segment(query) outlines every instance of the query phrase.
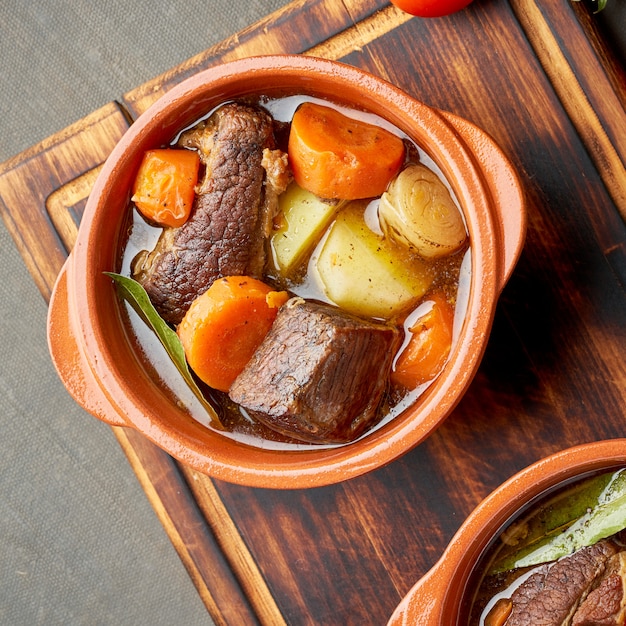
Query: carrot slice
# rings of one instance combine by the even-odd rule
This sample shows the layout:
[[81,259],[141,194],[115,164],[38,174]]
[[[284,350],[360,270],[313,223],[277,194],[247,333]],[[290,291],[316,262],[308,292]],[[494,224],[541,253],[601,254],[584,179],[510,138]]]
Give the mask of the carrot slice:
[[512,600],[505,598],[500,598],[495,604],[488,614],[485,619],[485,626],[504,626],[512,610]]
[[194,200],[200,162],[198,153],[189,150],[175,149],[155,149],[145,153],[134,183],[132,200],[142,214],[148,219],[164,226],[179,227],[188,219]]
[[410,322],[408,330],[411,334],[410,340],[397,359],[391,377],[393,383],[411,389],[434,378],[442,369],[449,355],[451,349],[454,314],[454,309],[442,292],[434,292],[427,297],[423,307],[431,306],[414,321]]
[[279,308],[289,297],[287,292],[277,292],[261,281],[246,276],[229,276],[217,280],[202,294],[194,300],[177,329],[189,366],[200,379],[214,389],[227,392],[235,379],[244,368],[273,324]]
[[348,117],[333,108],[307,102],[299,106],[292,119],[288,145],[288,153],[295,180],[302,187],[322,198],[328,198],[349,200],[375,197],[382,194],[403,163],[405,152],[404,143],[399,137],[380,127]]

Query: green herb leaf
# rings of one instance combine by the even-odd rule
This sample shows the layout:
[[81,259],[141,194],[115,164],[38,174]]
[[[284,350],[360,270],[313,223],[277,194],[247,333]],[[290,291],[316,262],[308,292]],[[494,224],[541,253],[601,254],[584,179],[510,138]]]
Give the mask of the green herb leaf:
[[130,278],[117,273],[105,272],[105,274],[114,280],[119,295],[128,302],[131,306],[153,330],[183,378],[193,392],[208,412],[215,427],[223,428],[215,410],[199,388],[189,369],[185,356],[183,347],[177,334],[161,317],[152,304],[147,293],[141,284]]
[[[595,478],[574,489],[577,493],[569,491],[550,504],[547,516],[541,520],[545,531],[541,537],[537,538],[535,533],[530,533],[531,537],[526,537],[522,546],[512,554],[499,558],[491,569],[491,574],[523,567],[532,566],[556,560],[583,547],[591,545],[626,528],[626,469],[613,474],[606,474]],[[577,513],[576,518],[570,514]],[[565,506],[560,507],[559,502]]]

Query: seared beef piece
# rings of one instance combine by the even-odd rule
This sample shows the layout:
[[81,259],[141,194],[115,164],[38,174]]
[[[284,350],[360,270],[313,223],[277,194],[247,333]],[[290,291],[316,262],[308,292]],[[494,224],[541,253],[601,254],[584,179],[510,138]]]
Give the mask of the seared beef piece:
[[229,393],[231,399],[246,409],[251,416],[275,430],[301,440],[316,442],[347,442],[356,438],[377,419],[381,402],[386,388],[393,357],[399,342],[399,332],[394,328],[382,324],[364,321],[328,305],[292,297],[279,311],[272,328],[244,370],[233,383]]
[[[274,150],[273,119],[260,108],[231,102],[219,108],[208,120],[182,135],[179,144],[197,149],[205,166],[205,176],[198,186],[196,198],[189,220],[180,228],[165,228],[154,250],[141,252],[133,262],[133,275],[144,287],[162,317],[173,324],[178,324],[194,298],[207,290],[214,280],[225,275],[248,275],[261,279],[266,259],[266,242],[276,210],[278,193],[286,186],[287,170],[286,154]],[[266,176],[266,167],[272,176]]]
[[600,541],[594,545],[580,549],[568,557],[563,558],[552,565],[546,565],[530,576],[514,593],[511,598],[513,605],[512,611],[505,626],[560,626],[569,622],[580,601],[589,591],[594,581],[604,573],[608,559],[617,551],[616,545],[608,541]]
[[607,572],[596,587],[589,594],[576,612],[572,621],[572,626],[624,626],[626,618],[626,552],[621,552],[611,557],[607,565]]

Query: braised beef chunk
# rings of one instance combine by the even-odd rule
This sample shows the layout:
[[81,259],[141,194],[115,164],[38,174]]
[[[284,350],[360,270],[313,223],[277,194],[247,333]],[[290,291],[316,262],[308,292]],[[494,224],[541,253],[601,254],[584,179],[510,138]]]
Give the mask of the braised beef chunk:
[[606,574],[584,600],[573,617],[572,626],[623,626],[626,622],[626,552],[622,551],[609,559]]
[[[270,231],[276,197],[282,189],[274,189],[278,170],[285,172],[287,167],[286,158],[273,159],[274,150],[273,120],[263,109],[238,103],[230,103],[219,108],[206,122],[183,134],[179,143],[199,150],[206,173],[197,190],[196,199],[189,220],[180,228],[165,228],[153,252],[141,252],[133,263],[133,275],[144,287],[161,316],[171,323],[178,324],[194,298],[204,292],[218,278],[227,275],[249,275],[261,279],[266,259],[266,239]],[[269,181],[266,175],[266,167],[270,167],[273,174]]]
[[552,565],[543,567],[529,577],[514,593],[511,598],[513,603],[511,614],[506,622],[506,626],[560,626],[571,623],[571,619],[582,598],[588,594],[594,584],[605,572],[608,560],[617,552],[617,547],[609,541],[601,541],[593,545],[579,550],[568,557],[563,558]]
[[345,442],[353,440],[376,421],[386,387],[394,353],[398,347],[399,333],[394,327],[362,320],[328,305],[292,297],[280,310],[272,328],[250,362],[234,382],[229,393],[230,398],[247,410],[251,416],[275,430],[302,440],[316,442]]

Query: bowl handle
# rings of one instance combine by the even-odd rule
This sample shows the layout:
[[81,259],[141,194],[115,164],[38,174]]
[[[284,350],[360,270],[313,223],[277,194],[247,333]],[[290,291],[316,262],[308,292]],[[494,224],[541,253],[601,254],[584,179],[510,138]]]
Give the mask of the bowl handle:
[[483,130],[466,120],[446,111],[438,112],[453,126],[473,153],[479,164],[484,175],[492,200],[494,223],[502,252],[498,277],[500,291],[504,288],[522,251],[526,233],[526,204],[524,194],[516,172],[511,163],[496,143]]
[[67,280],[67,273],[68,259],[64,265],[57,279],[49,305],[47,331],[49,350],[55,367],[61,379],[69,393],[80,406],[96,417],[113,426],[128,426],[114,410],[94,377],[90,366],[77,339],[71,320],[71,312],[68,299]]
[[448,587],[447,583],[450,576],[446,561],[442,558],[414,585],[396,608],[386,626],[441,626],[443,604],[444,596]]

